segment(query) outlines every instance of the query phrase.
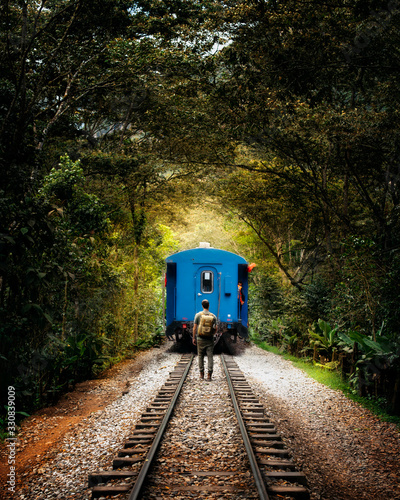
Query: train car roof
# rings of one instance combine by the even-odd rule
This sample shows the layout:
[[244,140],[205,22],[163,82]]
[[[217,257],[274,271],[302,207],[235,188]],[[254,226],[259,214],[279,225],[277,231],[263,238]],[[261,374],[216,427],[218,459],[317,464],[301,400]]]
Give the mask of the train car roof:
[[235,261],[239,263],[247,264],[247,261],[242,257],[232,252],[214,248],[209,246],[207,247],[199,247],[178,252],[166,258],[166,262],[171,263],[181,261],[193,261],[193,263],[206,264],[221,264],[225,261]]

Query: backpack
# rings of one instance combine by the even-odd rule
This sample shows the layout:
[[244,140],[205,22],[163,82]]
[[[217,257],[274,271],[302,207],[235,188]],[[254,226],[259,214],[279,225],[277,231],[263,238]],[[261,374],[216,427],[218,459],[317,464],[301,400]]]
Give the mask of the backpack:
[[213,326],[214,322],[214,315],[210,313],[206,313],[202,312],[201,314],[198,332],[199,337],[204,337],[209,338],[213,337],[214,330]]

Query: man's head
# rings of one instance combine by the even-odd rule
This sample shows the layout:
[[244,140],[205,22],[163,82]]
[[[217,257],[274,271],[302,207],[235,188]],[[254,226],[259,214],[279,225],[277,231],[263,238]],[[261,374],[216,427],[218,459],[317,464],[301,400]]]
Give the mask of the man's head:
[[204,309],[209,309],[209,301],[206,299],[205,298],[202,302],[202,305]]

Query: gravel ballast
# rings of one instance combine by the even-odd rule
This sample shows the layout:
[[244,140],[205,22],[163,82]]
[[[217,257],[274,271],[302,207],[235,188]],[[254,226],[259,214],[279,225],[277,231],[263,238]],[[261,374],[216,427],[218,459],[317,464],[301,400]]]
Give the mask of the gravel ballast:
[[[254,500],[259,498],[231,400],[222,364],[218,358],[214,361],[214,370],[211,382],[200,380],[196,359],[190,370],[173,415],[162,442],[153,467],[149,486],[144,489],[142,500],[174,499],[179,500],[198,498],[210,500],[239,500],[243,498]],[[233,470],[235,474],[229,475]]]
[[314,498],[329,500],[400,500],[400,433],[394,424],[382,422],[370,412],[344,396],[341,392],[333,390],[313,380],[290,362],[277,355],[264,351],[255,346],[250,346],[235,360],[260,398],[281,434],[286,444],[292,451],[295,461],[306,475]]
[[[313,500],[373,500],[377,499],[400,500],[400,435],[395,425],[383,422],[339,392],[330,389],[316,382],[283,358],[253,346],[245,346],[240,343],[235,360],[262,402],[298,465],[307,476]],[[16,494],[7,493],[7,447],[1,446],[1,490],[4,498],[44,500],[51,499],[74,499],[85,500],[91,497],[87,485],[88,474],[97,470],[110,469],[113,458],[148,403],[153,398],[180,357],[178,353],[171,351],[171,343],[166,343],[161,348],[148,351],[112,370],[102,379],[77,388],[71,395],[50,409],[43,410],[23,423],[19,436],[16,461]],[[216,378],[210,384],[219,384]]]

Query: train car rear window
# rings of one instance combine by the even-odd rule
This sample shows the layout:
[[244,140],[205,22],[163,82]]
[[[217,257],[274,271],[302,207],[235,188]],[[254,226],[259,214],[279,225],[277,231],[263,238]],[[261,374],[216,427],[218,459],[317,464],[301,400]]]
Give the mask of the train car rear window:
[[213,272],[209,271],[203,271],[201,275],[201,289],[202,293],[212,293],[213,291]]

